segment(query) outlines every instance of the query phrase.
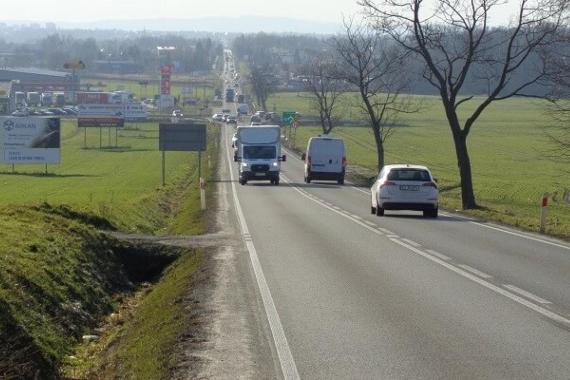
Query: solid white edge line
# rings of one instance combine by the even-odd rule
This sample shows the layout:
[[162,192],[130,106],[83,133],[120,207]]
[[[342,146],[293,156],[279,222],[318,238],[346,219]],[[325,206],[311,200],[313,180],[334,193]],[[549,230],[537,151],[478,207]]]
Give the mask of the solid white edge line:
[[[283,376],[287,380],[298,380],[300,377],[285,334],[269,288],[267,283],[253,242],[249,236],[249,231],[237,194],[229,150],[227,150],[227,158],[235,207],[242,232],[252,265],[265,310],[272,334],[279,359]],[[227,137],[224,134],[224,142]]]
[[551,304],[553,303],[549,301],[537,296],[532,293],[529,292],[510,284],[504,284],[503,286],[508,289],[525,297],[534,301],[538,303],[545,304]]
[[472,267],[468,265],[463,264],[459,264],[458,266],[465,270],[474,274],[485,279],[489,279],[493,277],[492,276],[487,274]]
[[558,247],[563,249],[570,250],[570,246],[565,245],[556,243],[548,240],[537,238],[524,233],[520,233],[493,226],[479,222],[471,221],[470,223],[486,228],[498,231],[515,236],[542,243]]

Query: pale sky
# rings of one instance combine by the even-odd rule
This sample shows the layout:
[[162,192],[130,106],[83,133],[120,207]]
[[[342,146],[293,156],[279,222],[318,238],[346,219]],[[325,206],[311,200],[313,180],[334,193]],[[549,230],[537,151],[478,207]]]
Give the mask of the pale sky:
[[[362,9],[356,4],[356,0],[50,0],[27,0],[23,1],[1,0],[0,13],[0,20],[9,21],[61,22],[70,23],[114,20],[155,19],[162,18],[187,19],[217,16],[222,17],[256,16],[273,17],[281,17],[310,20],[333,23],[341,23],[343,15],[347,16],[354,15]],[[507,24],[517,0],[509,0],[492,12],[492,23],[497,24]],[[427,0],[428,5],[434,0]]]
[[355,0],[208,0],[50,0],[29,0],[21,1],[3,0],[0,9],[0,20],[20,20],[44,22],[49,21],[56,22],[82,22],[110,20],[169,18],[184,19],[217,16],[226,17],[249,16],[282,17],[323,21],[337,23],[342,20],[342,14],[348,15],[356,13],[359,9]]

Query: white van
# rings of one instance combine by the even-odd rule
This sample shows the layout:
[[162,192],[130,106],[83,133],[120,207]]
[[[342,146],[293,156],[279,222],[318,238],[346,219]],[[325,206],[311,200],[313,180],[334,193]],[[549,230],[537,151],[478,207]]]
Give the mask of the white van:
[[336,180],[338,184],[344,184],[346,160],[344,141],[340,138],[320,136],[310,138],[307,146],[306,153],[302,154],[302,158],[305,162],[304,167],[304,174],[305,182],[309,183],[313,180]]

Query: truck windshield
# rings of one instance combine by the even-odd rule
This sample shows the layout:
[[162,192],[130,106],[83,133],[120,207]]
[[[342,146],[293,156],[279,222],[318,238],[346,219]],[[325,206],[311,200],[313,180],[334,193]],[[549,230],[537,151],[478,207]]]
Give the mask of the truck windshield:
[[243,146],[243,154],[245,159],[272,159],[276,158],[276,146]]

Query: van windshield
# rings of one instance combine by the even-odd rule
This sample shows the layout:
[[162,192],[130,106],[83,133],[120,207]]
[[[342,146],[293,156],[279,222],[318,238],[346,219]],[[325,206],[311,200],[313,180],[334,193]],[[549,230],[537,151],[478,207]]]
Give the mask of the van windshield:
[[245,159],[272,159],[276,158],[276,146],[244,146],[243,151],[243,155]]

